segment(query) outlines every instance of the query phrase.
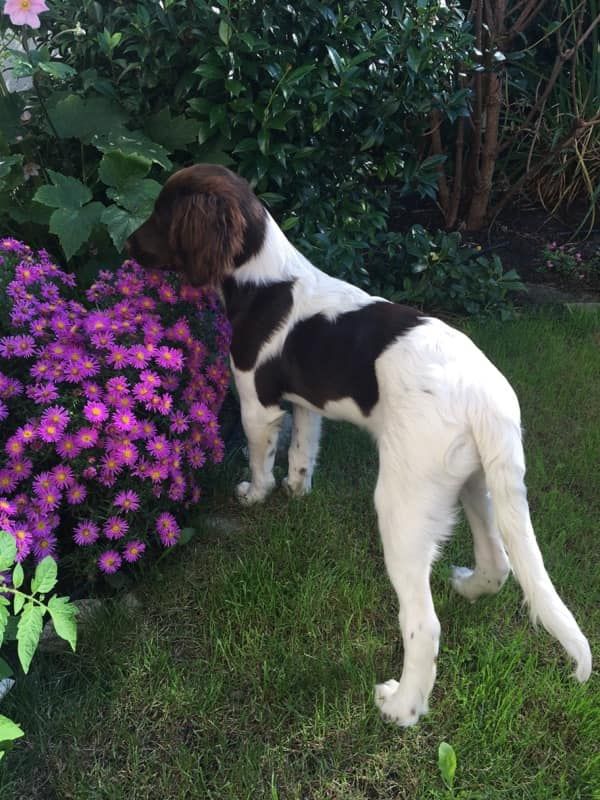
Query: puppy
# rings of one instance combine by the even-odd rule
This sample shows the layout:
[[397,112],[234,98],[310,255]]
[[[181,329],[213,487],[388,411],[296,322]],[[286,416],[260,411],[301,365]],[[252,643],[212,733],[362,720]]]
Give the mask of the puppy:
[[379,473],[374,497],[387,571],[398,597],[405,660],[400,681],[390,680],[375,687],[376,702],[384,716],[403,726],[411,726],[426,712],[435,677],[440,630],[429,585],[431,567],[441,545],[451,534],[454,509],[460,499],[473,534],[475,569],[455,568],[451,583],[457,592],[470,600],[499,591],[512,568],[527,601],[533,621],[539,620],[575,661],[577,680],[584,682],[591,674],[591,654],[588,642],[554,588],[544,565],[531,523],[524,480],[525,470],[518,401],[509,383],[466,336],[418,310],[378,298],[318,270],[294,248],[243,179],[219,165],[198,165],[180,170],[167,181],[157,199],[152,216],[129,238],[128,251],[143,267],[178,270],[194,285],[211,285],[221,292],[232,327],[231,366],[240,398],[243,425],[248,441],[252,481],[238,484],[237,495],[246,504],[261,502],[274,487],[273,464],[284,399],[293,403],[293,430],[285,488],[295,496],[309,492],[319,444],[321,417],[348,420],[368,430],[376,440],[379,454]]

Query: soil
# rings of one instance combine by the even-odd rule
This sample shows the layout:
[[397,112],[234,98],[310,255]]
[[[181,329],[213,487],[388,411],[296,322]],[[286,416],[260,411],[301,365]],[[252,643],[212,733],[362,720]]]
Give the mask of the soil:
[[[485,255],[497,254],[501,259],[505,270],[515,269],[528,287],[539,287],[544,302],[562,302],[570,300],[576,302],[600,302],[600,269],[582,279],[577,277],[569,278],[554,274],[545,267],[543,249],[552,242],[560,245],[574,242],[585,261],[595,256],[600,260],[600,226],[589,230],[589,222],[576,236],[575,234],[587,211],[586,206],[574,207],[560,216],[551,214],[539,205],[522,200],[517,204],[504,210],[491,227],[477,232],[462,232],[464,244],[480,245]],[[443,220],[435,207],[424,208],[400,209],[395,220],[397,230],[404,230],[413,224],[420,224],[428,228],[443,228]]]

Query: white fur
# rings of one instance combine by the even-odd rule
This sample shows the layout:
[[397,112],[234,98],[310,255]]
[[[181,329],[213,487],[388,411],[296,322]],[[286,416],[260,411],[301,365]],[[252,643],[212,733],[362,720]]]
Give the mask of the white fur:
[[[376,687],[376,701],[384,716],[402,726],[413,725],[426,710],[435,678],[440,629],[429,586],[430,569],[441,545],[450,535],[459,497],[474,535],[475,569],[454,568],[453,588],[470,600],[499,591],[511,566],[521,585],[533,619],[539,619],[576,662],[576,677],[583,682],[592,672],[589,644],[556,592],[545,569],[530,521],[524,479],[525,472],[518,401],[508,382],[466,336],[431,317],[396,340],[375,361],[380,401],[367,417],[349,397],[317,408],[295,394],[284,398],[294,403],[294,428],[285,487],[295,495],[309,492],[319,444],[320,414],[335,419],[346,419],[369,430],[378,443],[380,465],[375,501],[387,570],[398,596],[405,660],[400,681],[391,680]],[[263,249],[233,274],[237,284],[294,280],[292,313],[261,348],[256,366],[281,353],[288,332],[301,320],[319,313],[333,320],[341,313],[356,310],[379,299],[319,271],[290,244],[270,216]],[[273,453],[283,413],[278,406],[263,408],[256,394],[253,371],[240,371],[233,366],[249,446],[252,480],[238,485],[238,496],[246,504],[262,500],[273,487]]]

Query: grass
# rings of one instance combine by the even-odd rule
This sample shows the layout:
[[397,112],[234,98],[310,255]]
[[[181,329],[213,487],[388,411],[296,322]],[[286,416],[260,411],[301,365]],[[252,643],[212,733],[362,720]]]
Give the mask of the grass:
[[[210,800],[377,800],[456,797],[465,800],[591,800],[600,798],[600,696],[597,673],[584,687],[574,683],[561,648],[544,632],[531,629],[513,580],[497,596],[469,604],[450,590],[447,581],[450,563],[471,563],[472,548],[463,523],[433,571],[432,588],[443,631],[438,673],[429,716],[406,732],[381,722],[371,698],[374,682],[400,675],[401,655],[394,597],[384,570],[371,496],[376,472],[376,453],[365,435],[350,427],[329,425],[312,496],[291,502],[276,492],[264,506],[243,511],[229,498],[237,465],[223,476],[223,489],[212,498],[213,513],[238,521],[242,530],[218,532],[203,525],[196,542],[147,571],[137,590],[143,606],[133,613],[111,608],[83,635],[77,656],[39,656],[29,677],[20,681],[1,709],[24,725],[28,738],[0,764],[1,800],[93,800],[206,798]],[[522,398],[533,522],[555,584],[591,639],[597,661],[600,618],[598,557],[600,417],[600,327],[598,317],[528,318],[510,323],[471,323],[469,332],[511,379]],[[453,744],[459,760],[453,796],[444,787],[437,768],[437,748],[442,739]]]

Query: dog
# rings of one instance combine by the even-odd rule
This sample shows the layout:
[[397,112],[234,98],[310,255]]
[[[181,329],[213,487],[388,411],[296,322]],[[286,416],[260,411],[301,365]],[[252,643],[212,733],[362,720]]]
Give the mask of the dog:
[[500,591],[511,568],[523,591],[534,624],[538,619],[576,662],[575,677],[583,683],[591,675],[591,647],[547,575],[531,522],[524,479],[525,467],[518,399],[507,380],[465,334],[418,310],[375,297],[314,267],[289,241],[244,179],[220,166],[203,164],[184,168],[170,177],[159,194],[151,217],[128,238],[128,254],[145,268],[178,270],[193,284],[218,288],[232,326],[231,365],[240,400],[243,427],[248,440],[251,480],[237,485],[237,495],[244,504],[260,503],[274,487],[273,466],[279,429],[284,415],[282,400],[293,405],[293,428],[285,487],[293,496],[309,493],[318,451],[322,417],[347,420],[369,430],[378,445],[379,469],[374,498],[387,572],[398,597],[404,660],[400,681],[389,680],[375,687],[375,699],[384,717],[402,726],[413,726],[426,711],[435,679],[440,630],[430,588],[430,570],[442,544],[451,534],[454,512],[460,499],[474,540],[475,568],[456,567],[451,578],[454,589],[470,601]]

